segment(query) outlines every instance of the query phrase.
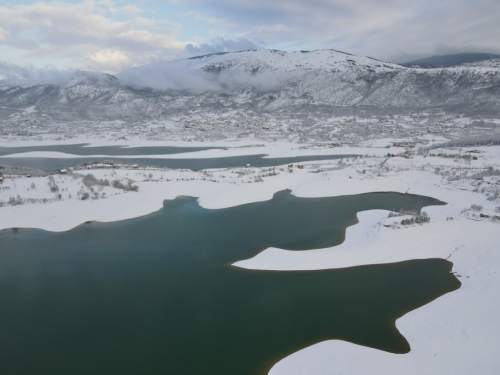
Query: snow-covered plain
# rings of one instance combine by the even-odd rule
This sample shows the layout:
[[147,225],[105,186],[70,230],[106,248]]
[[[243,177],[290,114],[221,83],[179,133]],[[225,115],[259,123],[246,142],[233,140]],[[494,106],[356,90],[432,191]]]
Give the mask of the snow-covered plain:
[[[500,202],[494,195],[500,188],[500,176],[489,173],[500,166],[500,146],[476,147],[477,161],[465,157],[467,150],[431,150],[433,154],[445,153],[459,155],[453,157],[414,155],[408,159],[401,157],[386,158],[387,151],[396,153],[396,148],[385,149],[385,141],[371,142],[370,147],[308,147],[291,143],[263,143],[258,147],[249,147],[251,142],[223,142],[212,145],[235,147],[230,151],[218,150],[201,151],[187,156],[194,157],[230,156],[265,152],[271,156],[294,156],[299,154],[356,153],[365,157],[340,160],[303,163],[304,169],[294,167],[292,174],[287,167],[267,168],[236,168],[195,172],[154,168],[136,169],[100,169],[80,171],[53,177],[61,197],[55,198],[55,192],[50,190],[48,177],[6,177],[0,191],[0,201],[7,201],[9,197],[32,198],[31,202],[0,207],[0,229],[30,227],[54,231],[68,230],[87,221],[114,221],[145,215],[161,208],[163,200],[185,195],[199,197],[199,204],[205,208],[216,209],[271,199],[274,193],[288,188],[298,197],[338,196],[379,191],[392,191],[430,196],[445,201],[447,205],[424,208],[431,218],[429,224],[400,225],[400,217],[388,218],[388,211],[377,210],[358,213],[359,223],[347,229],[345,242],[333,248],[294,252],[281,249],[267,249],[253,258],[236,262],[235,266],[252,269],[291,270],[337,268],[428,258],[447,258],[454,264],[453,271],[462,283],[460,289],[407,314],[397,321],[397,327],[410,343],[411,352],[402,356],[335,340],[326,341],[304,349],[283,359],[272,368],[270,374],[497,374],[500,369],[500,327],[496,317],[500,302],[498,296],[500,281],[498,244],[500,239],[500,224],[488,218],[479,218],[480,213],[493,217]],[[91,173],[98,179],[130,181],[139,187],[139,192],[126,191],[108,186],[93,186],[92,192],[83,182],[83,176]],[[81,200],[82,191],[91,193],[89,200]],[[483,206],[479,211],[470,210],[471,205]],[[187,157],[180,153],[168,157]]]

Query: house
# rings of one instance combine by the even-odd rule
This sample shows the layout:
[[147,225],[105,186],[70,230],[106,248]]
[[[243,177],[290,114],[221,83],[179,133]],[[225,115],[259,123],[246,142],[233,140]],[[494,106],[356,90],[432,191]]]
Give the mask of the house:
[[477,156],[473,156],[472,159],[473,160],[478,160]]
[[66,169],[62,169],[58,171],[60,172],[58,173],[63,174],[67,174],[68,172]]
[[250,168],[251,166],[251,164],[246,164],[246,168]]
[[138,167],[139,166],[135,164],[131,166],[133,167],[131,168],[137,169]]
[[4,179],[3,175],[0,171],[0,183],[3,183]]
[[297,165],[298,169],[304,169],[304,165],[298,165],[298,167]]

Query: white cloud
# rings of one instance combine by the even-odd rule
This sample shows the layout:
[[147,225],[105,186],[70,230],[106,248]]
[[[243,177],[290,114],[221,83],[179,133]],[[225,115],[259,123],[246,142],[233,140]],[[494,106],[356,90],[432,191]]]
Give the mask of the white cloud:
[[74,72],[71,70],[61,70],[51,67],[47,66],[42,68],[38,68],[31,66],[23,66],[13,63],[0,61],[0,79],[17,79],[40,80],[46,80],[63,79],[67,77]]
[[479,46],[485,49],[500,50],[500,23],[497,18],[500,13],[500,1],[496,0],[419,0],[311,0],[307,1],[299,0],[212,0],[208,2],[200,0],[191,0],[182,2],[187,11],[194,9],[201,14],[216,15],[219,20],[230,20],[232,26],[224,25],[217,29],[217,25],[212,25],[218,33],[225,32],[229,37],[236,34],[253,41],[261,40],[266,45],[290,50],[303,49],[333,48],[357,54],[368,55],[384,59],[403,53],[412,54],[428,54],[434,52],[438,44],[451,45],[461,48],[469,46]]
[[[500,0],[421,0],[417,2],[413,0],[268,0],[198,0],[166,1],[178,10],[155,14],[155,1],[149,0],[82,0],[76,4],[61,1],[37,2],[26,5],[0,6],[0,50],[5,59],[15,64],[39,66],[49,64],[60,67],[102,71],[114,73],[123,69],[152,62],[176,59],[199,54],[266,47],[289,50],[329,48],[396,61],[403,61],[447,51],[466,52],[471,51],[500,52],[500,23],[497,18],[500,13]],[[186,29],[190,40],[184,40],[181,36]],[[191,24],[181,24],[178,19],[182,20]]]
[[[153,20],[137,16],[138,10],[131,4],[117,3],[111,0],[103,1],[86,0],[78,4],[70,4],[62,2],[42,3],[0,7],[0,39],[3,49],[7,48],[19,60],[34,63],[39,59],[63,61],[66,66],[84,69],[95,69],[113,72],[131,66],[146,63],[159,56],[174,57],[185,54],[185,47],[189,42],[179,41],[180,24],[163,20]],[[134,16],[118,21],[111,18],[112,12],[133,13]]]
[[264,92],[276,88],[288,80],[299,77],[298,73],[293,75],[274,72],[259,72],[255,74],[244,72],[238,69],[227,69],[216,75],[189,67],[179,66],[174,63],[172,64],[158,63],[160,64],[152,64],[135,69],[126,70],[117,75],[122,84],[137,87],[145,87],[157,90],[185,90],[198,93],[207,91],[238,90],[245,88],[251,87]]
[[90,59],[100,64],[105,65],[110,65],[114,66],[119,65],[124,65],[125,63],[129,63],[129,59],[127,55],[121,51],[117,50],[105,49],[107,50],[100,50],[90,56]]
[[234,40],[230,39],[226,39],[220,36],[215,38],[209,43],[201,43],[200,45],[188,44],[186,47],[187,52],[191,55],[201,55],[214,53],[219,52],[228,52],[245,50],[256,49],[260,48],[253,42],[247,39],[242,38]]
[[7,40],[9,34],[8,31],[0,27],[0,41],[4,41]]

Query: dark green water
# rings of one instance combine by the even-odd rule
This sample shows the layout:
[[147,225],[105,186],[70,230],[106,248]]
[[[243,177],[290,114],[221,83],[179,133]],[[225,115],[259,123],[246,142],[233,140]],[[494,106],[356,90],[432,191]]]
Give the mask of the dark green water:
[[201,151],[213,149],[221,149],[224,147],[189,147],[167,146],[158,146],[136,147],[129,148],[125,146],[107,146],[85,147],[90,144],[71,144],[67,145],[53,145],[33,146],[11,147],[0,147],[0,156],[37,151],[50,151],[59,152],[77,155],[109,155],[114,156],[153,155],[176,154],[181,153]]
[[356,213],[363,210],[414,208],[444,203],[430,198],[396,193],[379,193],[330,198],[297,198],[282,190],[270,201],[217,210],[207,210],[200,207],[194,198],[184,197],[165,202],[164,208],[148,216],[120,222],[85,224],[65,233],[52,233],[35,230],[0,231],[0,374],[183,374],[246,375],[265,374],[278,360],[304,347],[328,339],[339,339],[395,353],[406,353],[410,346],[394,327],[397,318],[461,286],[451,273],[451,263],[438,259],[359,267],[339,270],[284,272],[243,270],[229,265],[235,261],[252,257],[268,246],[297,250],[337,245],[343,241],[346,227],[356,223]]
[[190,159],[167,159],[145,158],[116,158],[108,157],[96,159],[96,158],[23,158],[0,158],[0,165],[5,165],[27,167],[34,168],[49,172],[76,166],[84,162],[97,161],[113,161],[118,164],[135,164],[180,169],[189,169],[195,171],[206,169],[238,167],[242,167],[248,164],[258,167],[268,167],[300,162],[320,160],[331,160],[349,157],[353,157],[356,155],[328,155],[306,156],[274,158],[263,158],[267,155],[252,155],[229,157]]

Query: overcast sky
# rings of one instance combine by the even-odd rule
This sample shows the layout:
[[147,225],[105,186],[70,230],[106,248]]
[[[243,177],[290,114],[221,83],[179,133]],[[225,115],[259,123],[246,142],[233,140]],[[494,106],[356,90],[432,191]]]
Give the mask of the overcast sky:
[[127,68],[161,60],[169,60],[216,52],[249,49],[270,48],[288,51],[330,48],[396,62],[402,62],[431,55],[461,52],[500,52],[500,0],[255,0],[82,0],[57,1],[1,0],[0,7],[0,77],[27,77],[52,71],[72,69],[92,70],[115,73]]

